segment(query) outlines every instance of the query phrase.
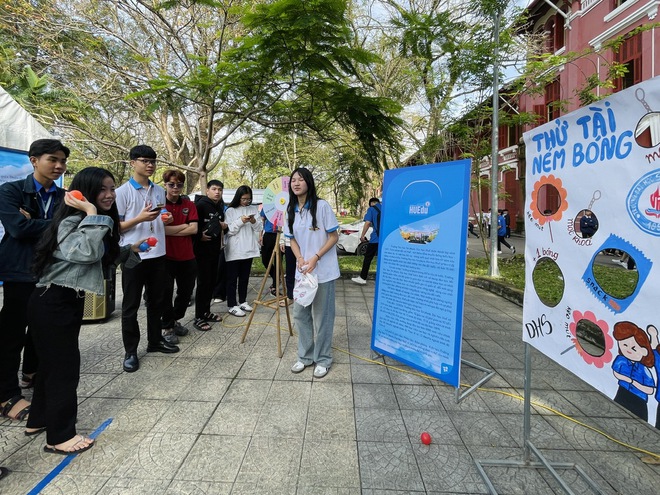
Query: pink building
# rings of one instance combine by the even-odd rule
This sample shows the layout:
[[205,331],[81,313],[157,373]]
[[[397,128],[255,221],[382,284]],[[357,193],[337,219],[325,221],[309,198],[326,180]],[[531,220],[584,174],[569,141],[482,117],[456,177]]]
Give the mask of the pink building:
[[[608,66],[613,62],[624,63],[629,71],[624,77],[617,79],[613,90],[599,88],[593,89],[595,96],[605,96],[613,91],[618,91],[660,74],[660,26],[652,26],[659,22],[660,0],[533,0],[527,9],[530,16],[530,33],[544,33],[546,53],[562,54],[589,51],[595,52],[577,59],[557,69],[554,81],[546,85],[542,94],[533,96],[524,94],[509,103],[520,111],[534,113],[540,116],[537,126],[583,106],[575,93],[586,85],[589,77],[596,76],[600,82],[607,79]],[[499,208],[508,209],[512,218],[512,229],[522,230],[524,208],[525,154],[520,142],[521,134],[534,126],[528,126],[523,128],[499,126],[499,182],[506,198],[499,201]],[[490,159],[481,165],[481,177],[490,177]],[[618,52],[608,48],[608,44],[622,36],[623,41]],[[482,203],[487,211],[490,202],[490,191],[481,191]],[[500,105],[501,112],[506,112],[508,105]],[[646,30],[638,30],[641,26],[651,27]]]

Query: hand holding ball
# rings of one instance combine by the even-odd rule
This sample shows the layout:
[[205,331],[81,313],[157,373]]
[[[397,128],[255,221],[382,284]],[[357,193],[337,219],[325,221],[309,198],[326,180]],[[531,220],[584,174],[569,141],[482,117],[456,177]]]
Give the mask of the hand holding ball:
[[161,210],[161,218],[163,222],[167,221],[169,213],[167,209],[166,210],[165,208]]
[[139,246],[139,250],[142,252],[146,252],[150,247],[148,243],[146,242],[142,242]]
[[82,193],[78,190],[72,190],[68,192],[71,196],[80,201],[84,200],[85,199]]
[[146,241],[146,242],[148,245],[148,246],[152,247],[156,245],[158,241],[157,238],[153,237],[149,237]]

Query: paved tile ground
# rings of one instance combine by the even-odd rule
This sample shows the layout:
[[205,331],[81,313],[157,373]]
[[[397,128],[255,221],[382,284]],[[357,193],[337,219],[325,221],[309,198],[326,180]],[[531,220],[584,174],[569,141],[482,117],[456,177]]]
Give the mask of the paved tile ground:
[[[521,308],[481,289],[467,287],[464,323],[463,358],[498,372],[482,389],[457,405],[453,388],[424,377],[388,358],[369,362],[373,282],[362,288],[342,279],[337,284],[337,316],[335,330],[335,363],[324,380],[313,379],[311,367],[297,376],[288,371],[296,356],[296,339],[282,332],[284,357],[276,357],[275,311],[259,307],[245,344],[239,344],[245,320],[229,316],[206,334],[192,329],[192,308],[187,319],[191,334],[182,338],[180,354],[145,354],[146,340],[140,345],[141,369],[135,374],[123,373],[119,310],[107,322],[84,324],[81,335],[82,367],[78,428],[88,434],[111,419],[92,450],[73,459],[40,493],[73,495],[214,494],[481,494],[487,492],[473,459],[522,459],[522,425],[523,345],[521,341]],[[645,455],[618,444],[597,433],[539,406],[546,405],[633,446],[660,453],[660,432],[637,419],[568,372],[534,351],[532,441],[553,462],[577,462],[600,486],[604,494],[659,494],[660,467],[641,462]],[[43,453],[45,435],[26,439],[21,423],[0,422],[0,464],[11,468],[12,474],[0,482],[0,494],[26,494],[48,476],[64,458]],[[501,494],[539,494],[562,493],[547,473],[542,471],[498,467],[486,469]],[[576,493],[592,493],[571,469],[562,473]],[[474,383],[482,374],[464,366],[463,383]],[[427,447],[418,440],[422,430],[431,433],[434,442]],[[252,300],[261,279],[252,279]]]

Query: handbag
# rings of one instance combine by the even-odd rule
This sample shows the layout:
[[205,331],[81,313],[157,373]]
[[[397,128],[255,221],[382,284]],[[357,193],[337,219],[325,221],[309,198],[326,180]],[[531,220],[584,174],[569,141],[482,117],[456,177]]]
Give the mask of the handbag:
[[293,295],[294,301],[304,307],[309,306],[314,300],[318,287],[318,278],[316,274],[312,273],[305,273],[307,274],[298,273],[295,280]]

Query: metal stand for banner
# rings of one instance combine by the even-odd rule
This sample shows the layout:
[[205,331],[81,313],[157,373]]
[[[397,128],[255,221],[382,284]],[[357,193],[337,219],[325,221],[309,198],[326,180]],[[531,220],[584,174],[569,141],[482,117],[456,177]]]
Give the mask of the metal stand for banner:
[[[240,342],[244,343],[248,332],[257,309],[261,306],[267,307],[275,311],[277,325],[277,349],[278,357],[282,357],[283,353],[281,343],[280,308],[284,307],[287,319],[289,335],[293,337],[291,318],[289,308],[289,303],[286,292],[286,286],[284,276],[281,265],[281,257],[279,244],[281,233],[278,229],[275,246],[265,273],[256,299],[254,302],[254,308],[249,317]],[[275,297],[270,299],[262,300],[266,284],[269,278],[270,270],[274,263],[276,270],[275,293]]]
[[457,404],[463,400],[475,391],[482,385],[492,378],[495,374],[495,371],[492,370],[463,359],[461,359],[462,365],[470,367],[476,369],[485,373],[485,375],[478,381],[463,392],[461,392],[460,386],[456,390],[455,395],[455,399]]
[[[486,466],[494,467],[546,469],[560,486],[566,494],[573,495],[575,494],[555,469],[570,469],[576,471],[595,493],[603,495],[603,493],[593,480],[588,476],[584,470],[574,463],[558,463],[548,461],[530,441],[531,419],[531,352],[529,344],[525,343],[524,407],[523,436],[523,461],[503,460],[475,460],[476,466],[486,485],[490,494],[497,495],[497,492],[484,468]],[[539,461],[531,461],[532,453]]]

